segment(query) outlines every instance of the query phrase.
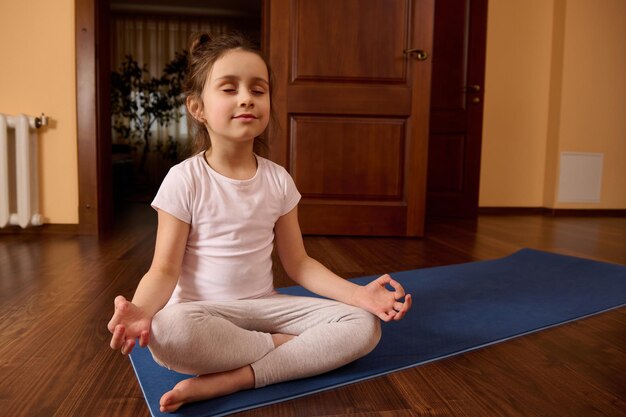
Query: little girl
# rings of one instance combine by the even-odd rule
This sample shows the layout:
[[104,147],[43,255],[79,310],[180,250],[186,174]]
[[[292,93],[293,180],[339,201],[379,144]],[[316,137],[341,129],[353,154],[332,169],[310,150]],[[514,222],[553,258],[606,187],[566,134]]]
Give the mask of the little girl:
[[[174,412],[183,404],[288,380],[315,375],[337,368],[369,353],[380,340],[380,320],[401,320],[411,306],[411,298],[397,282],[385,275],[362,287],[339,277],[306,254],[298,222],[297,207],[300,195],[286,170],[255,153],[255,143],[266,128],[270,119],[271,79],[267,62],[253,45],[241,37],[232,35],[215,38],[203,33],[193,41],[189,54],[189,70],[186,86],[188,116],[197,147],[195,155],[172,168],[164,180],[152,204],[159,214],[155,252],[151,266],[140,282],[131,303],[120,295],[114,300],[115,312],[107,327],[112,334],[111,347],[125,354],[131,353],[138,337],[140,346],[148,346],[156,362],[172,370],[197,376],[182,381],[161,397],[161,412]],[[271,256],[274,242],[285,271],[296,283],[328,299],[279,295],[273,289]]]

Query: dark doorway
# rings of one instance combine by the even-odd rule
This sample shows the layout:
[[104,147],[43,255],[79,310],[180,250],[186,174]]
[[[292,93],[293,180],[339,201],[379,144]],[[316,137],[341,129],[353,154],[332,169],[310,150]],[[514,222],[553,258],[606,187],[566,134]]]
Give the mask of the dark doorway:
[[[132,97],[125,92],[125,86],[134,78],[132,68],[144,68],[143,75],[144,80],[157,80],[167,83],[176,83],[184,71],[185,53],[188,47],[190,38],[194,33],[205,32],[216,35],[234,31],[241,32],[254,42],[261,44],[262,14],[262,1],[202,0],[173,1],[169,0],[110,0],[108,9],[102,16],[101,27],[108,29],[107,38],[108,48],[100,53],[100,60],[110,62],[111,78],[102,77],[100,91],[110,91],[109,114],[101,114],[100,119],[113,119],[110,126],[111,144],[111,196],[113,203],[113,221],[124,215],[126,210],[134,204],[149,204],[170,167],[189,156],[189,146],[184,105],[168,100],[172,105],[150,113],[148,106],[143,106],[142,98],[160,94],[169,95],[168,89],[156,89],[151,82],[137,82]],[[123,115],[123,110],[130,102],[139,106],[130,118]],[[173,118],[166,125],[162,116],[164,111]]]
[[436,0],[435,5],[434,42],[432,53],[433,73],[431,91],[430,130],[428,164],[427,215],[431,217],[448,217],[477,218],[478,208],[484,89],[487,13],[488,0]]

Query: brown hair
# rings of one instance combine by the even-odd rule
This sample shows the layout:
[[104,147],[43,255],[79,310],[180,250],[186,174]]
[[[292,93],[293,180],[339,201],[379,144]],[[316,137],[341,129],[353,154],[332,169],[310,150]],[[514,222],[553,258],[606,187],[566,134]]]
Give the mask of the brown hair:
[[[184,91],[185,97],[192,97],[201,101],[202,94],[208,75],[216,61],[229,51],[237,49],[256,54],[262,59],[268,69],[270,101],[270,122],[275,122],[275,116],[271,104],[273,89],[273,78],[268,61],[255,44],[237,32],[224,35],[212,36],[206,32],[193,36],[188,53],[188,69],[184,84]],[[192,137],[191,154],[194,155],[211,147],[211,142],[209,134],[203,123],[197,120],[187,110],[186,114],[189,131]],[[266,157],[268,148],[265,132],[254,140],[254,152]]]

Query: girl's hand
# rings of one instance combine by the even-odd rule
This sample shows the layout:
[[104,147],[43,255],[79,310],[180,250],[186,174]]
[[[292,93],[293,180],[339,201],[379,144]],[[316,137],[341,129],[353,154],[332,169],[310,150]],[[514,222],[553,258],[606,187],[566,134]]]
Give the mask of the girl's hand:
[[[359,286],[355,291],[353,295],[353,304],[362,308],[374,314],[386,322],[393,320],[401,320],[410,308],[412,303],[411,294],[406,294],[402,285],[386,274],[369,283],[365,286]],[[385,287],[389,285],[395,290],[391,291]]]
[[125,299],[123,296],[119,296],[114,299],[115,310],[114,314],[107,327],[112,334],[110,346],[115,350],[120,349],[122,354],[126,355],[130,353],[134,347],[136,338],[139,338],[140,347],[144,347],[148,345],[151,322],[151,318],[139,307]]

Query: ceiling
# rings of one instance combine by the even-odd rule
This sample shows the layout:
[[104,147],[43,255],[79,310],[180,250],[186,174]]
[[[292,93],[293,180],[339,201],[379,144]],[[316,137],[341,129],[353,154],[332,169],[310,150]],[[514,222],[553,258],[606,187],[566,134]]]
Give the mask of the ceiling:
[[110,0],[111,10],[121,12],[150,13],[163,13],[189,15],[201,15],[220,16],[243,17],[257,17],[261,15],[261,0],[182,0],[178,1],[174,0]]

